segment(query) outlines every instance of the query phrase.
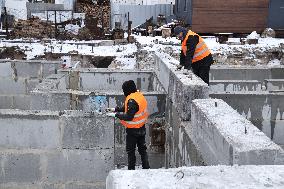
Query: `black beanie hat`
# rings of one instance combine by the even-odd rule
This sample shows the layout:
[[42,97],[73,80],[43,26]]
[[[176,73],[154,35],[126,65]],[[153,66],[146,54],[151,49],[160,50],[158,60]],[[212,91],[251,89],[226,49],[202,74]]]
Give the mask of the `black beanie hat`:
[[137,91],[137,89],[134,81],[132,80],[128,80],[130,81],[125,81],[122,86],[123,91],[125,96],[127,96],[131,94],[132,93],[138,92]]

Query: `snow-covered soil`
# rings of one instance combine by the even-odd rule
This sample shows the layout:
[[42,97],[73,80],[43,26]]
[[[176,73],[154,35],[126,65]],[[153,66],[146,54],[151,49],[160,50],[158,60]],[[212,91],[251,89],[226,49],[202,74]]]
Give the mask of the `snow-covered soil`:
[[[160,36],[155,37],[143,36],[135,36],[137,43],[122,45],[114,45],[112,44],[104,45],[105,41],[64,41],[48,40],[44,41],[34,40],[29,41],[20,39],[16,40],[4,40],[0,41],[0,48],[11,47],[19,47],[26,55],[26,59],[34,59],[47,53],[64,54],[74,54],[96,56],[112,56],[116,57],[110,67],[111,68],[115,68],[132,69],[137,67],[136,62],[140,63],[139,68],[151,69],[153,64],[153,52],[159,52],[166,53],[178,60],[180,51],[180,41],[175,38],[163,38]],[[267,64],[271,66],[284,64],[284,39],[266,38],[259,38],[259,43],[254,45],[240,45],[240,38],[229,38],[228,44],[222,44],[218,43],[215,37],[205,37],[206,43],[211,50],[216,62],[220,64],[243,65],[250,65]],[[145,53],[142,57],[138,54],[143,51]]]

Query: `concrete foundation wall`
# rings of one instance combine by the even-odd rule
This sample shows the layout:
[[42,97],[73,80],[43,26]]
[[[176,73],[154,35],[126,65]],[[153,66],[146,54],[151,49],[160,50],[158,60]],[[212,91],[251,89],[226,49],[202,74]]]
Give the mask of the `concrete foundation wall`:
[[41,83],[42,79],[46,77],[51,74],[55,74],[57,71],[59,63],[57,62],[49,62],[45,61],[41,62],[37,61],[28,61],[26,62],[22,61],[4,60],[0,60],[0,109],[21,109],[26,110],[30,109],[31,95],[30,97],[31,92],[37,85]]
[[243,67],[235,66],[227,66],[221,65],[223,66],[212,65],[210,71],[210,80],[257,80],[262,82],[266,79],[279,79],[283,78],[283,74],[284,66],[272,67],[258,66],[241,66]]
[[284,121],[283,123],[284,115],[284,93],[269,93],[265,92],[261,93],[244,93],[238,92],[240,93],[217,93],[209,95],[213,98],[217,98],[222,99],[226,102],[233,108],[238,111],[238,112],[249,120],[256,126],[261,130],[270,138],[276,143],[282,145],[284,144]]
[[280,164],[284,164],[284,153],[283,149],[268,138],[264,133],[259,130],[241,115],[222,100],[213,99],[194,100],[192,106],[192,139],[195,145],[198,146],[203,158],[208,165],[219,165],[217,164],[232,165],[236,164],[240,165],[253,164],[259,165]]
[[99,115],[75,111],[69,112],[31,111],[9,110],[0,110],[0,166],[1,170],[0,177],[0,184],[1,188],[66,188],[104,188],[105,179],[109,171],[114,169],[114,119]]
[[208,86],[199,78],[190,72],[184,74],[183,72],[175,71],[176,60],[167,55],[156,53],[156,57],[155,60],[156,66],[155,70],[157,77],[164,87],[168,93],[166,111],[166,143],[165,147],[166,151],[165,167],[172,167],[196,165],[204,165],[202,158],[195,146],[191,140],[191,133],[187,130],[186,125],[190,124],[191,116],[191,106],[192,100],[202,98],[208,98],[209,90]]

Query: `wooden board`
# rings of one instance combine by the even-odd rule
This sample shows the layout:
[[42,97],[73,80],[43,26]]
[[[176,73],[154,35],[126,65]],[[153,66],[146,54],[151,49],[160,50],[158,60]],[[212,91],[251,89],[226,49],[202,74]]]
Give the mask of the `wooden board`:
[[267,26],[267,20],[268,16],[269,0],[211,0],[192,0],[193,5],[192,8],[192,30],[198,33],[250,33],[253,31],[262,32]]

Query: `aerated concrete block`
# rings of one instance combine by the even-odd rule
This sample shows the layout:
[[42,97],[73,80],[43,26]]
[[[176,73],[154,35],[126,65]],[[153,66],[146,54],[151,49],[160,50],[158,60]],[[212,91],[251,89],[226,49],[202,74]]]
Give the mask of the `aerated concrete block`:
[[250,164],[261,165],[266,165],[276,164],[275,160],[284,152],[282,148],[269,139],[264,133],[259,130],[247,120],[239,114],[223,101],[216,99],[205,99],[203,100],[194,100],[192,106],[192,139],[195,145],[198,146],[205,161],[209,165],[215,165],[220,164],[231,165],[235,164],[242,165]]
[[0,184],[3,183],[15,182],[19,184],[24,183],[33,183],[39,181],[40,181],[42,175],[41,174],[40,155],[36,154],[22,154],[10,153],[0,152],[0,169],[1,167],[0,176]]
[[113,118],[97,115],[92,117],[84,116],[73,116],[75,117],[68,116],[64,116],[60,119],[63,123],[62,148],[66,149],[103,149],[107,148],[112,149],[114,146],[114,120]]
[[59,123],[58,119],[52,118],[47,116],[33,115],[29,115],[23,116],[19,115],[7,114],[6,115],[0,114],[0,147],[5,148],[10,148],[17,149],[21,148],[45,149],[55,149],[59,148],[60,142],[60,132]]
[[0,109],[12,109],[14,107],[13,104],[13,96],[7,95],[0,95]]
[[47,165],[45,179],[49,182],[69,182],[73,181],[88,182],[96,183],[97,182],[104,182],[107,175],[110,170],[114,169],[114,156],[113,149],[103,149],[101,150],[63,150],[60,152],[53,154],[47,154],[46,157],[47,161]]

